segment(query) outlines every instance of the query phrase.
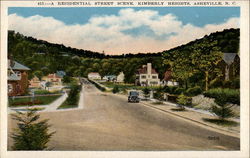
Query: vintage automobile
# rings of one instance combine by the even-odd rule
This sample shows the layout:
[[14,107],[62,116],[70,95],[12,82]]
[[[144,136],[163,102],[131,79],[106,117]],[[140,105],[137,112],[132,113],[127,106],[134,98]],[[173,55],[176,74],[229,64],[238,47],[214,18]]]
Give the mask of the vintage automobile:
[[139,96],[139,92],[135,91],[130,91],[129,94],[128,98],[128,102],[135,102],[139,103],[140,99]]

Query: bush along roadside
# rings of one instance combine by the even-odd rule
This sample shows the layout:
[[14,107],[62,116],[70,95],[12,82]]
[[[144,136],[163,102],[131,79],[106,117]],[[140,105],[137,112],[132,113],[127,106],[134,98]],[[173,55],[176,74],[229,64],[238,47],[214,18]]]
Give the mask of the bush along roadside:
[[78,105],[79,100],[80,96],[81,88],[83,86],[79,85],[72,85],[70,88],[70,93],[69,91],[68,97],[59,108],[59,109],[64,108],[70,108],[77,107]]
[[112,91],[114,94],[120,92],[120,90],[118,86],[114,86],[114,89],[113,87]]
[[97,88],[102,91],[106,91],[106,89],[95,82],[91,80],[88,79],[88,81],[95,85],[96,87]]
[[204,91],[204,96],[212,98],[214,98],[217,105],[213,105],[211,109],[212,112],[216,114],[219,118],[219,119],[224,120],[227,118],[233,117],[234,115],[234,114],[231,108],[232,108],[232,104],[231,106],[230,103],[235,104],[240,104],[240,94],[239,90],[231,89],[224,89],[219,88],[215,89],[211,89],[205,92]]

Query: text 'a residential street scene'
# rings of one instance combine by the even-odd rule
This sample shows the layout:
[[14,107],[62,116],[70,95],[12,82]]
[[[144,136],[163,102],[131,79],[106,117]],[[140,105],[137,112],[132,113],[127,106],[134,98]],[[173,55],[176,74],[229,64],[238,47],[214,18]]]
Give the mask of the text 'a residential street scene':
[[9,7],[8,12],[8,128],[8,151],[26,150],[71,151],[217,151],[240,151],[240,22],[240,7],[136,7],[128,8],[124,7],[98,8],[86,7],[68,8],[51,8]]

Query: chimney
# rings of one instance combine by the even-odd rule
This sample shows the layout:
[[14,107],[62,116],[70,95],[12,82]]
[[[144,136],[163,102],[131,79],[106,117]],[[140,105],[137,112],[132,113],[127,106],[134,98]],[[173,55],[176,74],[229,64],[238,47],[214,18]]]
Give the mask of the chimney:
[[147,74],[151,74],[152,72],[152,64],[151,63],[147,63]]

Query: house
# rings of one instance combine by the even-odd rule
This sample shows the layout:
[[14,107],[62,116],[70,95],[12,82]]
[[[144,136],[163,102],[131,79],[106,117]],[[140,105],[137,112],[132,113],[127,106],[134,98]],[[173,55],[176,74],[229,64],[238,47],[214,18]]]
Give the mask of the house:
[[62,78],[66,75],[66,72],[62,71],[58,71],[57,70],[56,75]]
[[137,85],[146,86],[159,86],[160,84],[160,79],[158,78],[158,74],[155,69],[152,68],[152,64],[151,63],[147,63],[147,65],[143,65],[142,68],[138,69],[137,73],[136,74],[136,83]]
[[161,83],[162,85],[173,86],[178,86],[179,84],[179,83],[174,81],[172,78],[172,71],[171,70],[167,70],[164,74],[164,78]]
[[31,69],[15,61],[8,59],[8,82],[7,80],[8,86],[8,96],[13,96],[24,95],[27,91],[29,83],[28,80],[28,71]]
[[51,86],[61,86],[62,84],[62,77],[59,76],[55,73],[51,74],[50,74],[46,76],[42,77],[42,81],[48,82],[51,83]]
[[110,81],[112,82],[116,81],[117,76],[113,75],[107,75],[103,77],[103,80]]
[[232,80],[240,76],[240,58],[238,54],[234,53],[223,53],[223,59],[218,65],[222,71],[222,77],[225,81]]
[[88,75],[88,79],[97,80],[101,80],[101,77],[99,73],[97,72],[90,72]]
[[29,88],[40,88],[41,87],[41,83],[40,79],[36,76],[34,76],[29,82]]
[[119,83],[123,83],[124,81],[124,73],[122,72],[121,71],[117,77],[116,82]]

